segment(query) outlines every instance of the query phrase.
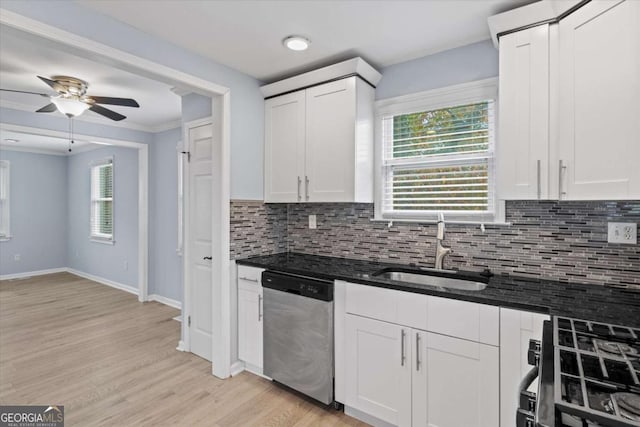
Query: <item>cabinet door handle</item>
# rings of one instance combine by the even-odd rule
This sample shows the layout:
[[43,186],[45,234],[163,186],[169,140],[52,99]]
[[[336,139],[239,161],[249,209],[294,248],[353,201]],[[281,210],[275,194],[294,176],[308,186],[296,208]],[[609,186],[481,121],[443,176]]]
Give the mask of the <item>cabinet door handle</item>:
[[256,279],[245,277],[240,276],[239,279],[242,280],[258,283],[258,279]]
[[558,199],[562,201],[562,195],[567,193],[562,190],[563,188],[563,184],[562,186],[563,181],[562,177],[563,173],[566,168],[566,165],[564,165],[563,160],[559,160],[559,167],[558,188]]
[[403,328],[401,331],[401,366],[404,366],[406,357],[405,354],[405,331]]
[[420,359],[420,333],[416,332],[416,371],[419,371],[421,362]]
[[258,321],[261,321],[262,319],[263,314],[262,313],[262,295],[258,295]]
[[537,160],[537,199],[540,200],[541,198],[541,160]]
[[301,179],[299,175],[297,178],[297,198],[299,202],[301,199]]
[[308,202],[309,199],[309,180],[308,176],[305,176],[305,197]]

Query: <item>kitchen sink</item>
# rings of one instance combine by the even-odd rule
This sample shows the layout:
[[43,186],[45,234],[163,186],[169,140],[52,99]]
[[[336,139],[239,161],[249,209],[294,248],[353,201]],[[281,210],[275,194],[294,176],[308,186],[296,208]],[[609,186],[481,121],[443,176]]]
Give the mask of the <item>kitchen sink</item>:
[[374,273],[373,276],[394,281],[452,289],[472,291],[482,291],[487,287],[488,281],[491,274],[488,270],[482,273],[461,272],[450,270],[444,270],[409,268],[385,268]]

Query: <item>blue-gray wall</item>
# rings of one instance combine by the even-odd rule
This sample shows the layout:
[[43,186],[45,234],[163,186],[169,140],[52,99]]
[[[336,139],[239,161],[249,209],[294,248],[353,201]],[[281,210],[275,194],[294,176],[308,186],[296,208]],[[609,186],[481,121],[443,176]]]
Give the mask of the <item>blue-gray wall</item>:
[[51,1],[23,0],[2,0],[2,7],[8,10],[96,41],[112,47],[230,88],[231,100],[230,124],[231,144],[231,197],[239,199],[262,199],[263,191],[263,142],[264,104],[259,81],[247,75],[152,36],[114,19],[69,0]]
[[[138,286],[138,149],[108,146],[107,147],[81,153],[68,157],[67,168],[68,210],[68,267],[129,286],[136,290]],[[96,242],[89,239],[90,225],[90,167],[91,162],[113,156],[114,163],[114,245]]]
[[[0,150],[0,159],[10,161],[10,230],[13,237],[9,240],[0,242],[0,275],[67,267],[67,189],[66,158],[62,156]],[[13,260],[16,254],[20,254],[20,261]]]
[[376,99],[382,99],[464,83],[498,76],[498,52],[490,40],[476,43],[441,52],[413,60],[389,66],[381,70],[383,77],[376,90]]
[[178,226],[177,204],[178,190],[177,144],[181,139],[181,128],[171,130],[156,134],[150,147],[149,158],[150,175],[152,178],[149,183],[149,294],[156,294],[179,301],[182,301],[182,259],[176,251],[178,244],[177,240]]
[[187,122],[203,118],[212,116],[212,98],[194,93],[190,93],[181,97],[181,101],[182,121],[183,125]]

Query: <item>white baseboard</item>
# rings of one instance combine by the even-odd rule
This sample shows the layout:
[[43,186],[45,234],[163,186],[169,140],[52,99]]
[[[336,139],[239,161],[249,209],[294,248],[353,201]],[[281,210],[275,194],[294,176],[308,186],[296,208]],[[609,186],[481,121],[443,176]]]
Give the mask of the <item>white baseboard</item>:
[[130,286],[97,276],[84,272],[70,268],[67,269],[68,272],[77,276],[91,280],[111,287],[128,292],[137,296],[138,294],[138,289]]
[[245,367],[244,362],[240,361],[236,361],[231,365],[230,370],[230,376],[232,377],[237,375],[245,370]]
[[176,350],[184,352],[187,351],[185,345],[184,341],[180,340],[176,349]]
[[181,302],[173,299],[169,298],[156,294],[152,294],[148,296],[148,300],[151,301],[156,301],[174,308],[181,310],[182,305]]
[[67,272],[69,270],[65,267],[57,268],[41,270],[11,274],[0,275],[0,280],[7,280],[20,279],[37,276],[43,275],[63,272]]

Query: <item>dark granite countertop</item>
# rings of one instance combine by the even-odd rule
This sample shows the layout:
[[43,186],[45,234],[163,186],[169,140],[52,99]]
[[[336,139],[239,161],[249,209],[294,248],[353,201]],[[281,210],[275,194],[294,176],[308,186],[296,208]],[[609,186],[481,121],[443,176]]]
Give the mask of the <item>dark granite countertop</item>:
[[281,253],[277,254],[236,260],[237,264],[258,267],[281,272],[335,280],[344,280],[349,282],[456,299],[517,309],[547,313],[554,315],[618,324],[634,327],[640,327],[640,291],[621,287],[569,283],[505,275],[495,275],[490,279],[486,289],[479,291],[469,291],[450,289],[393,281],[373,276],[374,272],[387,267],[402,267],[403,265],[369,261],[294,253]]

